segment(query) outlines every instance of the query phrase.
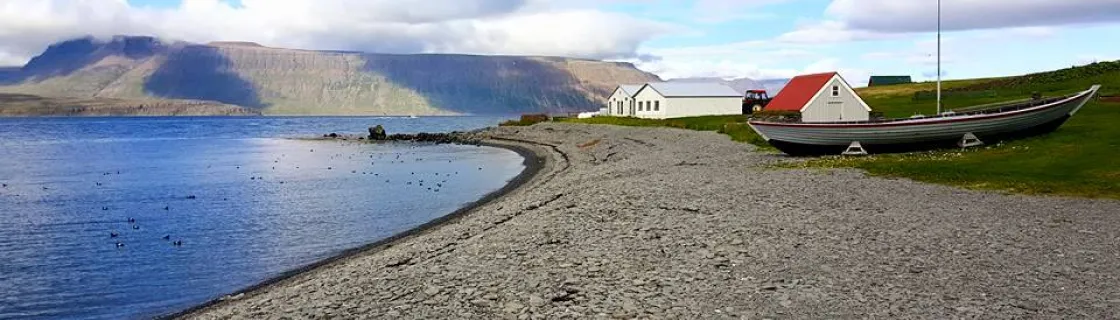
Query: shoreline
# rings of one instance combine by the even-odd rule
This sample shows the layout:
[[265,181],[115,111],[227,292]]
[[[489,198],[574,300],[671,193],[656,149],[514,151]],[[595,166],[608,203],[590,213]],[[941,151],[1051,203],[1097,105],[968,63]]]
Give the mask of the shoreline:
[[1106,318],[1120,311],[1120,293],[1120,256],[1108,254],[1120,250],[1120,201],[1012,195],[873,176],[854,169],[782,169],[773,165],[798,160],[756,152],[756,148],[716,133],[677,129],[545,123],[530,126],[490,128],[477,134],[487,140],[526,144],[548,159],[537,174],[517,188],[445,223],[363,254],[358,254],[183,316],[191,319],[330,318],[548,319],[553,318],[1027,318]]
[[390,247],[404,239],[421,236],[433,229],[445,224],[452,223],[475,210],[516,190],[536,177],[547,164],[547,156],[534,148],[530,142],[495,139],[479,141],[474,145],[506,149],[516,153],[524,159],[522,163],[525,167],[520,173],[499,189],[489,193],[477,200],[469,203],[452,212],[405,231],[366,245],[344,250],[333,256],[287,271],[258,283],[191,307],[168,314],[158,315],[154,319],[172,319],[181,318],[211,308],[224,302],[250,297],[271,286],[281,285],[286,281],[316,269],[328,267],[333,264],[365,254],[372,254]]

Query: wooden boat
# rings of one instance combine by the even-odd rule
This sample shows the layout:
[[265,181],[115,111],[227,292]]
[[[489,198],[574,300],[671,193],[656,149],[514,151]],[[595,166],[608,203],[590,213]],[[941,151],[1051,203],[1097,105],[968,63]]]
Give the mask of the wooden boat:
[[864,153],[900,152],[957,145],[962,147],[978,145],[983,142],[1048,133],[1059,127],[1095,96],[1101,86],[1095,85],[1088,90],[1067,96],[1033,100],[990,109],[958,113],[947,112],[937,116],[855,122],[818,122],[814,123],[753,120],[749,122],[750,127],[773,146],[790,155],[816,155],[839,154],[847,152]]

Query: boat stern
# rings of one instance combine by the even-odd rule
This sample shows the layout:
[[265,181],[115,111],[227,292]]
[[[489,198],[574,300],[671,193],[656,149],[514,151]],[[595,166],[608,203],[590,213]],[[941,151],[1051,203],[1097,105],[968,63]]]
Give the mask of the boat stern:
[[1101,87],[1102,86],[1098,84],[1096,84],[1091,86],[1089,90],[1085,91],[1088,93],[1084,99],[1084,100],[1080,102],[1074,109],[1069,112],[1069,116],[1073,116],[1089,101],[1096,95]]

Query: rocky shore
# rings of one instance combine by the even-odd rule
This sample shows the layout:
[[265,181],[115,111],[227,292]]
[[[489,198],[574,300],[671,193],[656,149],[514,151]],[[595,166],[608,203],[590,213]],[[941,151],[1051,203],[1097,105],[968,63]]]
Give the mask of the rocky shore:
[[684,319],[739,318],[930,318],[1076,318],[1105,319],[1120,313],[1120,201],[1021,196],[965,190],[904,180],[869,177],[856,170],[811,170],[775,169],[770,164],[794,159],[754,152],[752,147],[713,133],[661,128],[632,128],[548,123],[527,127],[502,127],[475,133],[486,142],[522,146],[545,159],[537,174],[516,189],[449,221],[184,315],[197,319],[362,318],[510,319],[661,318]]
[[456,131],[452,132],[440,132],[432,133],[428,132],[408,133],[400,133],[390,134],[380,125],[368,128],[369,134],[367,135],[330,133],[323,134],[322,137],[314,140],[329,140],[358,141],[383,142],[414,142],[447,143],[477,145],[485,143],[488,136],[480,130],[465,132]]

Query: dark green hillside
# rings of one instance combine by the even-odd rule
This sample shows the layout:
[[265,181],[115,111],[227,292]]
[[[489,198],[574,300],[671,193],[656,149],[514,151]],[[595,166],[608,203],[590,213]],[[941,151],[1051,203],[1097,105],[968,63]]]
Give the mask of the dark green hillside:
[[[1052,71],[1012,77],[986,79],[943,81],[943,106],[948,110],[967,108],[974,106],[1029,98],[1036,92],[1046,96],[1062,95],[1088,89],[1092,84],[1099,84],[1103,86],[1100,92],[1103,96],[1120,95],[1120,61],[1111,61]],[[863,88],[856,90],[872,108],[890,117],[906,117],[916,114],[932,114],[936,113],[935,84],[930,82]]]

